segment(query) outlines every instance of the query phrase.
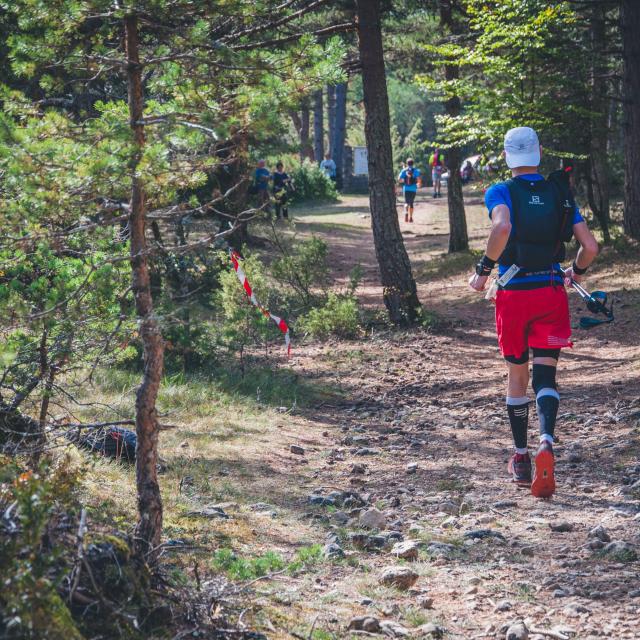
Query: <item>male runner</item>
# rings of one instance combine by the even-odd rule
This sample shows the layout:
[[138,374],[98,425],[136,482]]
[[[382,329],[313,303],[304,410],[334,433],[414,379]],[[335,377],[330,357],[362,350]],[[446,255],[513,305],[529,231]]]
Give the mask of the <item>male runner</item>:
[[405,166],[400,173],[398,177],[399,184],[403,185],[403,192],[405,200],[404,211],[405,209],[405,222],[413,222],[414,203],[418,187],[421,187],[421,173],[419,169],[414,166],[414,159],[408,158]]
[[[474,290],[482,291],[495,264],[499,262],[499,276],[505,276],[499,284],[496,296],[496,325],[500,348],[508,366],[507,409],[515,447],[509,466],[514,482],[523,486],[531,485],[531,493],[536,497],[549,498],[555,491],[553,444],[554,431],[559,402],[556,380],[556,369],[561,347],[572,346],[567,296],[563,284],[569,285],[571,279],[579,282],[598,252],[598,245],[576,207],[569,189],[558,182],[544,179],[538,172],[541,150],[535,131],[528,127],[518,127],[507,132],[503,143],[507,166],[512,170],[513,179],[491,186],[484,197],[492,223],[486,251],[469,283]],[[528,360],[530,347],[533,352],[532,381],[540,427],[540,445],[535,460],[535,473],[532,480],[532,466],[527,447],[527,434],[529,399],[526,395],[529,378]],[[574,264],[562,274],[559,263],[565,258],[564,243],[574,235],[580,245]],[[507,272],[516,271],[516,264],[519,269],[509,280]]]

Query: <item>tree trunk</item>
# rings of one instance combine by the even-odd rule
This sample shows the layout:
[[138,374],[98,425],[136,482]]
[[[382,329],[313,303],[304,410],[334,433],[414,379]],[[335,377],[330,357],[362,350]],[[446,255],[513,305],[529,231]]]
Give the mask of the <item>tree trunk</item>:
[[636,0],[622,0],[621,13],[621,21],[623,41],[623,79],[625,158],[624,219],[624,227],[625,233],[634,238],[640,240],[640,37],[640,3]]
[[401,235],[396,207],[388,99],[383,50],[379,0],[357,0],[358,43],[361,63],[365,114],[365,131],[368,153],[370,204],[375,250],[379,266],[384,300],[392,322],[399,325],[411,323],[417,319],[420,305],[409,259]]
[[[448,253],[468,250],[469,245],[460,171],[462,160],[462,149],[458,147],[448,148],[446,162],[449,173],[447,188],[448,211],[450,231]],[[440,17],[441,25],[452,34],[456,34],[456,27],[453,17],[453,0],[440,0]],[[461,110],[461,102],[459,96],[452,96],[444,103],[446,114],[451,117],[459,117]],[[459,68],[455,65],[445,65],[444,70],[446,81],[458,80],[459,75]]]
[[336,98],[336,89],[335,85],[327,85],[327,114],[329,152],[333,158],[334,151],[333,146],[335,118]]
[[300,145],[300,158],[303,163],[305,159],[309,159],[313,160],[313,148],[310,141],[310,110],[308,104],[305,103],[302,107],[301,114]]
[[603,232],[603,239],[605,243],[610,243],[609,224],[609,199],[610,195],[608,158],[607,151],[608,146],[609,110],[607,95],[607,82],[605,76],[607,72],[607,67],[604,58],[604,52],[607,44],[605,20],[606,11],[604,6],[594,5],[591,10],[591,102],[590,159],[589,158],[588,194],[589,204]]
[[132,287],[134,294],[140,334],[144,351],[144,370],[142,382],[136,394],[136,478],[138,511],[139,519],[136,527],[134,549],[138,558],[152,563],[157,559],[162,528],[162,504],[157,475],[158,443],[159,432],[156,408],[156,401],[162,373],[164,345],[157,319],[154,315],[146,253],[147,246],[145,234],[146,216],[143,184],[137,173],[145,142],[144,127],[141,123],[144,103],[138,47],[139,43],[137,15],[129,15],[124,18],[126,45],[129,112],[135,147],[129,166],[131,174],[131,197],[129,221],[130,237],[130,257],[132,269]]
[[318,89],[314,94],[314,108],[313,112],[314,116],[314,152],[315,160],[318,164],[323,160],[324,154],[324,142],[323,93],[322,89]]
[[333,135],[334,137],[331,146],[333,153],[333,159],[336,165],[336,185],[339,190],[343,187],[344,159],[344,149],[346,130],[347,83],[339,83],[336,87],[335,98],[335,117]]

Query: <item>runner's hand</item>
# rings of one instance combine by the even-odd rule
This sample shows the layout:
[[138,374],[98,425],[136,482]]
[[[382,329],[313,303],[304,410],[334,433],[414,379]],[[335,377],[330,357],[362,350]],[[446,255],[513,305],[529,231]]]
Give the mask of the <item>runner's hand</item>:
[[575,283],[580,283],[583,279],[584,276],[574,274],[572,266],[563,271],[564,273],[564,282],[565,286],[570,287],[572,279]]
[[470,278],[468,282],[470,287],[476,291],[480,292],[484,290],[487,280],[489,276],[480,276],[474,273]]

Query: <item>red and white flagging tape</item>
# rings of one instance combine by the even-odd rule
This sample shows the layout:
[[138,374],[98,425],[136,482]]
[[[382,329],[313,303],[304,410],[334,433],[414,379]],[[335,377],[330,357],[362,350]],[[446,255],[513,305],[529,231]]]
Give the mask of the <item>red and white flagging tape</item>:
[[258,302],[254,293],[239,262],[240,256],[235,250],[230,250],[230,257],[237,276],[247,295],[251,303],[261,311],[263,315],[273,321],[284,335],[285,343],[287,350],[287,356],[290,357],[291,351],[290,330],[285,320],[271,313]]

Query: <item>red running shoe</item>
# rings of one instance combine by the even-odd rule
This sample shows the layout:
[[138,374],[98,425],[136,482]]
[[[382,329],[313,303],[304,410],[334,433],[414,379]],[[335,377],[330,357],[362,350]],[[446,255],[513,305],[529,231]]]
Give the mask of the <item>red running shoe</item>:
[[510,459],[508,465],[508,470],[513,476],[513,482],[520,486],[527,487],[531,485],[532,473],[532,466],[529,454],[522,454],[514,453]]
[[554,466],[554,456],[551,443],[545,440],[541,443],[535,458],[535,471],[531,487],[531,492],[534,497],[543,498],[548,498],[552,496],[555,491]]

